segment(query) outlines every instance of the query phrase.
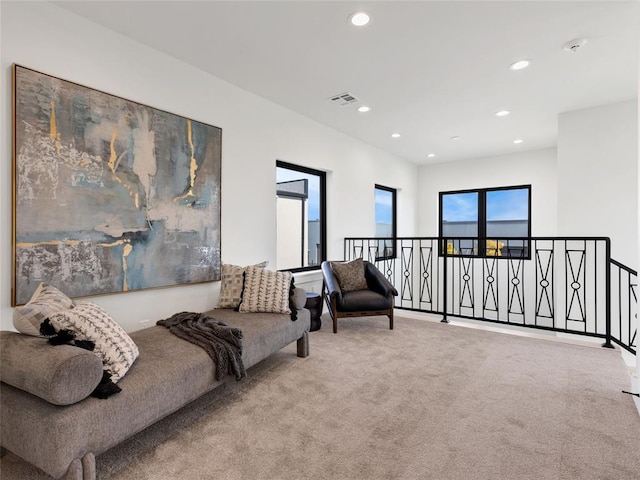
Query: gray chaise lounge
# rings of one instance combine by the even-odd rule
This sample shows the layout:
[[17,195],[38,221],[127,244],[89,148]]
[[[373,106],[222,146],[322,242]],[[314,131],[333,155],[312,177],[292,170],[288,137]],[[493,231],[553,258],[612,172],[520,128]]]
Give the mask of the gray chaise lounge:
[[[211,359],[204,350],[175,336],[164,327],[155,326],[130,334],[140,351],[138,359],[118,385],[122,388],[121,392],[105,400],[88,397],[74,404],[65,406],[55,405],[33,394],[5,383],[1,384],[0,412],[1,446],[12,452],[56,478],[72,480],[92,480],[96,478],[95,457],[223,383],[215,380],[215,368]],[[298,357],[306,357],[308,353],[309,310],[298,310],[296,322],[286,314],[241,313],[231,310],[214,310],[210,312],[213,317],[243,331],[243,361],[247,369],[296,340]],[[49,346],[44,339],[2,330],[0,334],[3,380],[7,378],[8,371],[13,379],[34,368],[45,368],[71,356],[93,360],[94,355],[72,346]],[[52,386],[34,385],[35,390]],[[31,365],[23,365],[26,358]]]

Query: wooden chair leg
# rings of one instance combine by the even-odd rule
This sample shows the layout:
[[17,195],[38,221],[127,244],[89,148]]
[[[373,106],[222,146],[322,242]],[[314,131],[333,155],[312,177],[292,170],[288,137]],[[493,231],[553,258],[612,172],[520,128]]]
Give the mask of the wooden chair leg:
[[390,330],[393,330],[394,326],[394,310],[395,309],[391,308],[389,316],[389,320]]
[[336,334],[337,332],[337,326],[338,318],[336,302],[335,297],[334,297],[332,298],[331,299],[331,307],[330,309],[331,315],[333,322],[333,333]]

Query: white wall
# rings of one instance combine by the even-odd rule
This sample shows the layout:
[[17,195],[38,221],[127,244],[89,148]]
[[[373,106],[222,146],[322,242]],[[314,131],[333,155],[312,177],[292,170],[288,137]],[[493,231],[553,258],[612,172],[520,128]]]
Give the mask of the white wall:
[[[328,171],[328,258],[342,258],[344,236],[370,236],[374,234],[375,224],[372,192],[376,183],[398,188],[398,234],[416,235],[417,166],[381,151],[245,91],[164,54],[144,46],[74,15],[52,4],[1,2],[0,42],[2,115],[0,119],[0,286],[0,328],[11,329],[10,285],[11,281],[11,113],[11,63],[17,63],[33,69],[222,128],[222,260],[229,263],[246,264],[268,259],[273,267],[276,259],[276,220],[275,159]],[[215,305],[220,282],[103,296],[92,299],[108,310],[129,332],[139,328],[139,321],[149,318],[152,322],[182,310],[203,311]]]
[[635,210],[638,203],[638,122],[637,103],[636,100],[563,113],[559,116],[558,135],[558,234],[562,236],[607,236],[611,238],[612,257],[634,269],[638,268],[638,219]]
[[430,164],[420,167],[419,176],[419,234],[423,236],[437,236],[439,225],[439,192],[468,189],[523,185],[531,184],[531,230],[533,236],[556,236],[557,175],[556,170],[556,149],[545,149],[501,156],[471,159],[449,163]]

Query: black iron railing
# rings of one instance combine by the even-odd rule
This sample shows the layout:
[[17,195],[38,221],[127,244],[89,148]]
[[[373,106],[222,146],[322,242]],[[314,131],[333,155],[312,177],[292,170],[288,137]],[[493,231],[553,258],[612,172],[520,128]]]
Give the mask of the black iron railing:
[[632,353],[637,352],[637,334],[638,330],[637,309],[637,272],[615,260],[611,259],[611,269],[612,313],[611,318],[613,334],[611,338],[614,342]]
[[602,338],[606,347],[611,347],[613,342],[635,354],[637,337],[637,273],[611,258],[609,237],[535,237],[499,239],[445,238],[434,237],[362,238],[349,237],[344,240],[344,260],[361,257],[374,263],[397,288],[396,308],[442,314],[445,322],[451,316]]

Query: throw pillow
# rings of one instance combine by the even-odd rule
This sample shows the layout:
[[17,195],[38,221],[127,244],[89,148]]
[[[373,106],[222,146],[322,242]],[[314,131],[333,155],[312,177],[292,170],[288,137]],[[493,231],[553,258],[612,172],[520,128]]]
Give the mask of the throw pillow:
[[[221,274],[221,286],[219,298],[216,308],[231,308],[236,309],[241,304],[244,280],[244,274],[246,267],[227,264],[223,264]],[[267,265],[268,261],[263,262],[253,266],[264,269]]]
[[350,262],[338,263],[340,262],[331,262],[331,268],[335,275],[342,291],[364,290],[368,288],[364,273],[364,264],[361,257]]
[[1,336],[2,350],[2,360],[0,364],[0,376],[3,382],[37,396],[54,405],[71,405],[89,396],[98,385],[103,374],[103,366],[99,357],[87,350],[66,345],[53,348],[42,338],[32,337],[13,332],[3,331]]
[[303,288],[295,287],[291,291],[291,308],[300,309],[305,308],[307,297],[306,292]]
[[28,303],[23,306],[15,307],[13,313],[13,324],[17,331],[24,334],[35,336],[41,336],[40,329],[41,323],[55,313],[69,309],[73,306],[74,302],[62,292],[53,286],[45,283],[40,283]]
[[239,310],[241,312],[280,313],[285,313],[290,314],[289,299],[290,288],[292,276],[292,272],[282,272],[270,271],[252,266],[246,269],[245,276],[245,284],[242,301]]
[[111,381],[116,384],[126,373],[133,364],[139,353],[137,346],[120,325],[105,311],[98,305],[88,302],[84,302],[77,305],[74,309],[60,312],[48,317],[56,329],[68,329],[75,333],[78,339],[92,341],[96,344],[94,351],[102,360],[105,369],[111,376]]

